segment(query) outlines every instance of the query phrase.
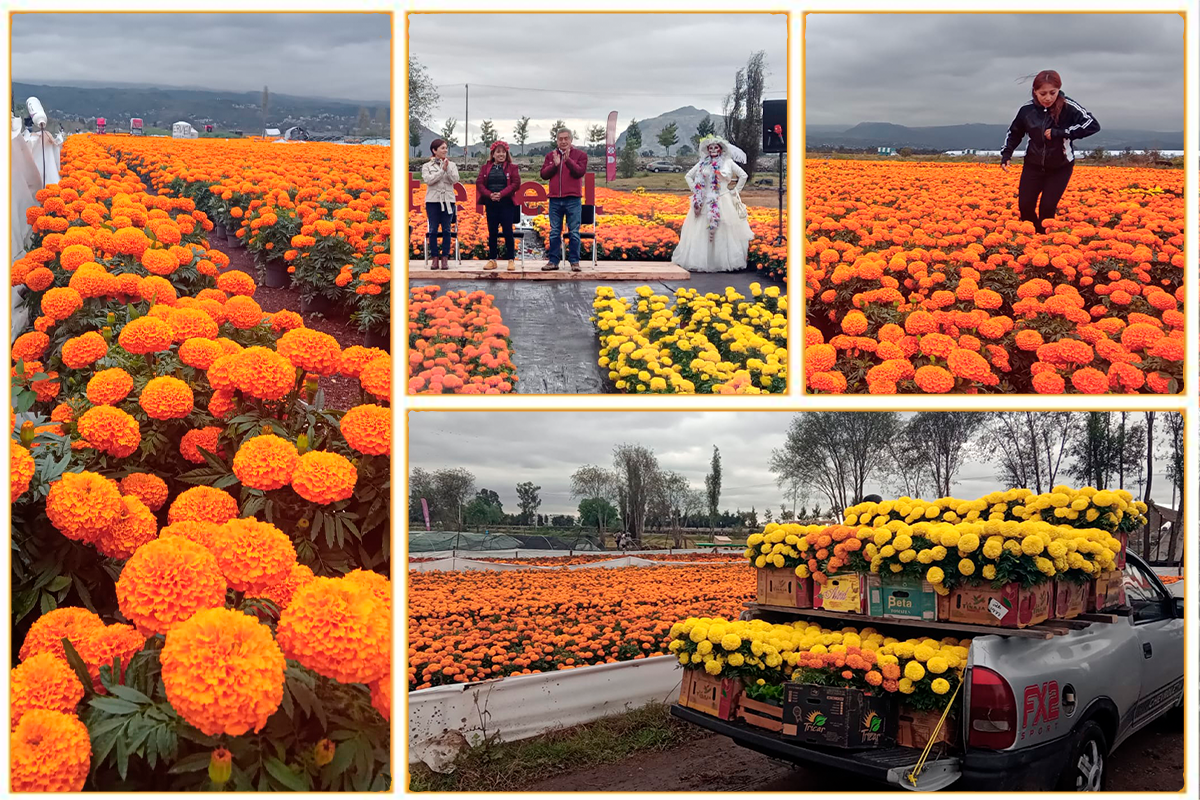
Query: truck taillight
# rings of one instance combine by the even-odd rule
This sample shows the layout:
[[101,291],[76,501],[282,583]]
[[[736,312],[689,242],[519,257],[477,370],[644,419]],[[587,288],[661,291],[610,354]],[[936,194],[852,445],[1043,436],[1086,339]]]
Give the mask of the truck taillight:
[[1010,686],[998,673],[982,667],[974,667],[971,671],[968,741],[970,746],[992,749],[1005,749],[1012,746],[1016,740],[1017,712],[1015,698]]

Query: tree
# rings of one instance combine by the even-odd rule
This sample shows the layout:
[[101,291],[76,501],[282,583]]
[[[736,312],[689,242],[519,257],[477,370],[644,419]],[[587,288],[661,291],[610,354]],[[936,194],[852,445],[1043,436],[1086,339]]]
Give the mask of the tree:
[[607,134],[605,127],[599,124],[588,126],[586,133],[589,146],[597,153],[601,152],[601,147],[606,140]]
[[912,147],[901,147],[898,153],[899,156],[906,158],[912,157],[914,153]]
[[751,511],[746,515],[745,520],[746,526],[752,529],[757,529],[759,526],[758,516],[755,508],[752,506]]
[[677,157],[684,157],[692,154],[693,151],[690,145],[684,144],[678,149],[677,153]]
[[[601,467],[589,464],[577,469],[571,476],[571,490],[573,497],[580,498],[597,509],[595,519],[599,536],[600,548],[604,548],[606,530],[619,519],[616,510],[609,501],[615,496],[616,477],[613,473]],[[580,516],[584,518],[584,503],[580,503]],[[607,513],[607,508],[612,510],[611,515]]]
[[900,496],[918,498],[922,496],[922,491],[927,484],[932,482],[927,462],[922,453],[923,445],[912,441],[909,428],[905,427],[899,436],[891,438],[886,442],[886,446],[890,463],[887,468],[892,478],[892,484]]
[[1173,562],[1175,558],[1175,551],[1180,531],[1184,528],[1185,486],[1184,426],[1184,415],[1178,412],[1165,412],[1163,416],[1167,432],[1166,474],[1173,487],[1173,495],[1178,496],[1178,505],[1176,509],[1176,521],[1171,524],[1168,546],[1167,559]]
[[451,148],[457,146],[458,140],[454,135],[454,131],[457,125],[457,120],[450,116],[443,125],[440,132],[440,138],[444,139]]
[[767,525],[774,523],[774,518],[773,511],[769,506],[764,509],[764,520]]
[[518,504],[521,510],[521,516],[523,520],[533,520],[536,525],[536,513],[542,502],[539,495],[541,487],[535,485],[531,482],[526,481],[517,485]]
[[670,156],[670,148],[678,142],[678,134],[676,122],[672,122],[662,128],[657,137],[658,143],[665,148],[666,156]]
[[990,460],[1000,468],[1000,474],[1006,486],[1028,488],[1040,494],[1053,487],[1069,453],[1080,419],[1077,414],[1065,411],[1015,411],[991,413],[981,439]]
[[886,442],[898,434],[899,425],[897,412],[821,412],[803,412],[792,418],[783,447],[772,450],[769,468],[775,474],[777,485],[783,487],[796,479],[819,490],[835,509],[847,507],[863,495],[866,482],[873,476],[886,470],[888,462]]
[[625,132],[627,148],[631,142],[635,153],[640,149],[643,140],[639,124],[635,118],[631,120]]
[[439,518],[447,524],[456,524],[460,530],[463,523],[463,509],[467,498],[473,494],[475,479],[473,473],[461,468],[437,470],[433,475],[434,495]]
[[725,139],[745,151],[747,158],[745,169],[749,176],[753,177],[761,145],[762,114],[761,105],[765,77],[764,70],[765,51],[757,51],[751,55],[745,67],[736,72],[733,90],[724,98],[723,109],[725,120]]
[[1105,149],[1101,147],[1094,149],[1088,156],[1089,161],[1103,161],[1108,157]]
[[567,127],[565,123],[562,119],[557,119],[552,125],[550,129],[550,139],[554,142],[559,131]]
[[935,493],[942,497],[950,496],[953,479],[962,465],[967,449],[977,432],[986,420],[986,414],[981,412],[930,412],[917,412],[906,425],[906,433],[909,441],[925,445],[917,451],[925,461],[933,479]]
[[[1154,425],[1156,412],[1150,410],[1147,414],[1145,451],[1146,455],[1146,473],[1147,477],[1143,501],[1148,507],[1152,499],[1152,492],[1154,469],[1154,454],[1155,444]],[[1150,526],[1149,515],[1143,529],[1142,555],[1148,558],[1150,550]]]
[[417,59],[410,55],[408,65],[408,107],[411,120],[415,120],[417,124],[411,127],[418,128],[422,125],[429,127],[432,123],[433,112],[440,102],[440,96],[427,70]]
[[788,508],[786,504],[781,503],[780,507],[779,518],[780,522],[791,522],[796,519],[795,514],[792,510]]
[[420,500],[425,499],[427,504],[431,504],[435,498],[435,487],[433,475],[420,467],[411,469],[409,480],[409,522],[416,524],[424,524],[424,512]]
[[363,105],[359,110],[356,123],[356,128],[359,133],[364,133],[370,128],[371,122],[371,118],[368,109]]
[[467,524],[476,526],[487,525],[495,525],[500,523],[504,516],[503,510],[499,504],[493,504],[480,493],[475,496],[466,506],[463,513],[464,519]]
[[710,528],[715,526],[716,518],[718,513],[722,484],[722,469],[719,449],[714,445],[712,458],[710,462],[710,470],[705,479],[705,490]]
[[554,527],[574,527],[576,522],[575,517],[571,515],[556,514],[551,517],[551,525]]
[[645,528],[647,515],[659,473],[658,460],[651,449],[641,445],[621,444],[614,448],[614,471],[618,479],[621,514],[626,529],[639,543]]
[[491,145],[499,138],[496,130],[491,120],[485,120],[481,122],[480,133],[480,140],[486,152],[490,149]]
[[410,119],[409,124],[409,144],[413,149],[414,157],[420,156],[421,136],[421,127],[419,122],[414,119]]
[[[706,115],[700,122],[697,127],[697,132],[691,138],[691,142],[697,152],[701,149],[699,143],[704,137],[715,134],[716,128],[710,115]],[[682,148],[680,152],[682,155]]]
[[604,532],[612,528],[620,522],[617,508],[605,498],[589,498],[581,501],[578,506],[580,525],[586,528],[595,528],[600,538],[600,547],[604,550]]
[[521,155],[525,155],[525,145],[529,136],[529,130],[530,118],[524,115],[517,123],[514,128],[513,138],[521,147]]
[[263,136],[266,136],[267,123],[269,103],[269,91],[268,86],[264,85],[261,97],[261,109],[263,132]]
[[1071,454],[1073,461],[1067,473],[1074,479],[1085,482],[1098,490],[1104,490],[1109,487],[1120,452],[1116,450],[1110,412],[1093,411],[1086,412],[1083,423],[1077,430],[1071,444]]
[[621,153],[618,164],[618,169],[620,177],[625,178],[633,178],[637,169],[637,154],[636,149],[627,142]]
[[685,476],[678,472],[670,471],[661,474],[659,479],[656,483],[664,503],[667,514],[667,521],[670,526],[675,547],[682,547],[682,534],[680,528],[682,518],[686,515],[691,499],[692,490],[689,482]]

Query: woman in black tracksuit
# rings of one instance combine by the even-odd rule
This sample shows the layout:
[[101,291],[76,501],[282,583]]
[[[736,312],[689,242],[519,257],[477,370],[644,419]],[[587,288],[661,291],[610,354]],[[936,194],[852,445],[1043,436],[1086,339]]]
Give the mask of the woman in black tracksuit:
[[1021,219],[1032,222],[1038,233],[1046,233],[1041,221],[1054,217],[1060,200],[1069,182],[1074,162],[1073,141],[1092,135],[1100,130],[1100,125],[1088,111],[1061,92],[1061,79],[1056,71],[1048,70],[1038,73],[1033,82],[1032,100],[1019,110],[1009,129],[1001,155],[1001,166],[1006,172],[1014,151],[1027,134],[1029,138],[1019,182],[1018,205]]

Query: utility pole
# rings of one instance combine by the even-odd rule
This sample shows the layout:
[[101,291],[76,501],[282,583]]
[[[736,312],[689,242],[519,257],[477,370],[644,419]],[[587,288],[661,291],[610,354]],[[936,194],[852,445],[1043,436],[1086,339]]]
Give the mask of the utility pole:
[[465,84],[466,107],[465,112],[464,129],[464,157],[469,157],[469,84]]
[[262,134],[264,138],[266,137],[268,105],[269,99],[269,94],[268,87],[264,85],[261,102],[263,121],[263,132]]

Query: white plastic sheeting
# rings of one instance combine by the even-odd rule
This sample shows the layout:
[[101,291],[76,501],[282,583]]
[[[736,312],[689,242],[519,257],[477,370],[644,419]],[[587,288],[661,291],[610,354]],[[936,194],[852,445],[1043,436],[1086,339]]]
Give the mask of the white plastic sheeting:
[[555,729],[575,726],[651,704],[669,701],[678,694],[683,675],[674,656],[660,656],[645,659],[532,675],[512,676],[482,683],[436,687],[410,692],[408,696],[409,737],[408,742],[409,763],[418,763],[434,740],[449,731],[458,731],[472,747],[495,733],[501,741],[515,741],[542,734]]
[[636,566],[671,566],[718,565],[730,563],[717,561],[696,561],[658,560],[627,556],[607,560],[563,566],[547,565],[512,564],[499,562],[483,561],[457,557],[440,558],[432,561],[409,563],[409,571],[416,572],[447,571],[488,571],[582,569],[605,568],[622,568]]
[[[409,558],[423,558],[436,559],[454,557],[472,559],[519,558],[546,558],[567,557],[579,555],[593,556],[615,551],[575,550],[551,550],[529,548],[525,549],[493,550],[481,550],[471,551],[463,549],[416,552],[409,553]],[[726,554],[743,552],[745,548],[740,546],[729,547],[656,550],[625,550],[621,556],[693,554],[718,552]]]
[[[36,192],[46,184],[56,183],[59,179],[59,169],[62,138],[45,131],[25,133],[21,119],[13,117],[11,123],[11,158],[12,172],[10,182],[11,212],[10,223],[10,257],[15,261],[25,253],[25,246],[32,229],[26,218],[27,209],[37,206]],[[29,322],[28,315],[19,306],[25,289],[17,287],[10,294],[11,325],[10,339],[15,339],[17,332],[25,329]]]

